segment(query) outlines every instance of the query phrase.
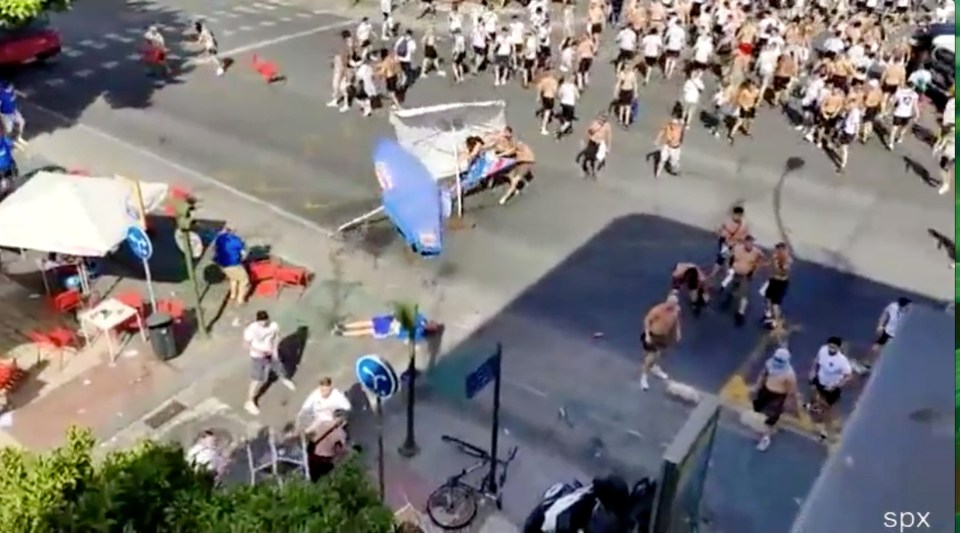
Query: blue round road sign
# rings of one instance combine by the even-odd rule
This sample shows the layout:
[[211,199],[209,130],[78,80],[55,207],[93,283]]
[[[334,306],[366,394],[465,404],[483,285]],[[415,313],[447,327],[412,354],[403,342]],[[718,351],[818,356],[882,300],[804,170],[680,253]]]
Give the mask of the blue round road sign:
[[356,363],[355,368],[356,376],[359,382],[368,390],[381,399],[386,399],[396,393],[399,387],[399,382],[397,374],[389,363],[376,355],[366,355],[359,358]]
[[153,250],[152,242],[144,230],[137,226],[130,226],[127,231],[126,236],[126,242],[135,256],[142,260],[148,260],[152,256]]

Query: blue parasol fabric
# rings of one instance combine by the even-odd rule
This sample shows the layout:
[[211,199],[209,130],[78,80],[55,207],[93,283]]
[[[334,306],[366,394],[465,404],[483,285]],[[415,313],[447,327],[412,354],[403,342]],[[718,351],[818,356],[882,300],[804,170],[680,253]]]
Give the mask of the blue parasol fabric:
[[386,215],[414,251],[423,256],[438,256],[443,250],[443,213],[440,188],[423,163],[394,140],[387,139],[379,139],[373,153],[375,173],[382,190],[382,204]]
[[472,161],[470,165],[464,173],[461,179],[461,185],[465,193],[470,191],[479,186],[485,180],[490,177],[510,169],[516,164],[516,160],[512,158],[505,158],[496,156],[490,150],[481,154]]

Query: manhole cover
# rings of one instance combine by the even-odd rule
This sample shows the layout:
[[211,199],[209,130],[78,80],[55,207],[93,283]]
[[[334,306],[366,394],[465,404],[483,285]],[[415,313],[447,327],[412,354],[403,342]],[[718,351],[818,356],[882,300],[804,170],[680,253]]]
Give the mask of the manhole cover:
[[152,415],[145,419],[145,423],[152,429],[156,430],[187,409],[186,405],[174,400],[169,402],[161,409]]

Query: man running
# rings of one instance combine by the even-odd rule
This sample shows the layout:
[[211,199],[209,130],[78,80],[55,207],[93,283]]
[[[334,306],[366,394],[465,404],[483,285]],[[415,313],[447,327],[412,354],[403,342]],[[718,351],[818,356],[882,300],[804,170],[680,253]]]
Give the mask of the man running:
[[730,284],[730,296],[736,303],[736,312],[734,316],[734,322],[737,327],[744,326],[746,319],[746,313],[749,302],[749,292],[754,273],[764,264],[765,258],[763,252],[755,245],[753,236],[747,235],[742,241],[734,246],[731,253],[733,277]]
[[633,119],[632,114],[633,105],[638,95],[638,82],[636,70],[632,68],[625,68],[617,71],[614,91],[615,105],[617,116],[622,126],[625,128],[629,127]]
[[840,401],[842,388],[849,382],[853,374],[853,369],[848,358],[841,350],[843,339],[835,336],[830,338],[818,351],[815,362],[810,374],[810,381],[814,391],[811,401],[805,404],[806,409],[813,415],[817,415],[819,419],[816,424],[821,440],[827,440],[834,426],[836,415],[836,404]]
[[665,168],[671,175],[679,175],[679,168],[681,152],[681,147],[684,137],[684,123],[682,117],[682,109],[675,107],[671,118],[658,133],[655,139],[655,144],[659,149],[654,176],[657,179]]
[[679,342],[682,337],[680,321],[680,311],[679,298],[676,291],[671,291],[664,302],[658,303],[649,310],[643,321],[643,330],[641,334],[641,342],[644,353],[640,379],[641,389],[645,391],[649,389],[648,373],[663,380],[667,380],[668,376],[658,363],[665,349]]
[[201,20],[195,23],[195,29],[197,33],[197,44],[200,45],[204,53],[207,57],[212,58],[216,65],[216,76],[222,76],[225,72],[225,65],[224,60],[219,57],[218,52],[218,44],[214,35],[205,22]]
[[887,148],[892,151],[896,144],[901,144],[914,119],[919,116],[919,95],[914,87],[910,85],[905,85],[897,90],[891,100],[893,106],[892,115],[892,124],[887,139]]
[[167,51],[164,38],[156,25],[150,25],[146,31],[144,37],[146,44],[146,59],[151,69],[156,69],[156,72],[163,76],[169,75],[169,69],[166,60],[166,55]]
[[759,102],[759,89],[753,81],[748,79],[741,84],[737,92],[733,102],[736,107],[736,114],[732,125],[728,133],[728,142],[732,145],[735,141],[735,135],[741,131],[745,136],[750,136],[750,129],[753,121],[756,116],[756,109]]
[[699,266],[694,263],[684,262],[680,262],[676,264],[672,273],[672,286],[674,290],[686,290],[687,292],[692,311],[695,317],[700,315],[703,308],[707,306],[709,302],[709,294],[707,285],[709,278]]
[[541,135],[549,135],[548,127],[553,117],[556,103],[555,102],[559,86],[560,85],[553,73],[548,71],[543,74],[537,84],[537,90],[539,106],[538,113],[541,119]]
[[559,81],[559,86],[557,90],[557,95],[560,105],[560,122],[556,134],[557,140],[560,140],[563,136],[573,131],[573,123],[576,119],[576,105],[580,96],[580,91],[575,83],[570,76],[562,76]]
[[523,192],[532,181],[533,177],[533,167],[535,163],[535,155],[532,149],[525,143],[518,141],[514,141],[515,151],[513,156],[516,160],[516,165],[510,172],[508,176],[509,186],[505,194],[499,200],[499,205],[504,205],[516,195]]
[[768,326],[783,323],[783,315],[782,306],[789,287],[789,279],[793,263],[789,249],[784,241],[775,245],[770,264],[771,270],[770,275],[762,291],[766,306],[765,313],[765,321]]
[[581,168],[585,178],[595,180],[597,176],[597,170],[605,160],[611,147],[612,135],[612,129],[605,114],[601,114],[587,127],[585,135],[585,145],[583,150],[579,156]]

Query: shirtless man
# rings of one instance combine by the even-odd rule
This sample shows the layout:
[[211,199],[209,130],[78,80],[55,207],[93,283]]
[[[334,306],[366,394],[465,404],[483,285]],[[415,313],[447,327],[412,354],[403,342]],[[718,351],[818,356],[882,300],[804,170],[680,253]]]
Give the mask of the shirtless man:
[[796,374],[791,363],[791,355],[784,341],[775,351],[772,357],[767,360],[752,389],[754,411],[765,416],[764,426],[757,444],[757,451],[765,451],[770,447],[772,436],[776,433],[777,425],[790,399],[794,400],[795,409],[799,410],[804,402],[797,386]]
[[742,241],[732,248],[732,264],[733,278],[730,284],[730,295],[737,304],[736,312],[734,317],[736,326],[741,328],[745,323],[747,307],[749,302],[749,292],[753,275],[765,263],[765,257],[761,249],[755,245],[753,236],[747,235]]
[[893,102],[893,98],[895,94],[899,90],[906,80],[906,74],[905,61],[901,56],[896,56],[888,63],[881,76],[881,87],[883,92],[886,96],[882,109],[882,114],[887,114]]
[[665,168],[673,175],[679,175],[679,165],[681,153],[681,147],[684,137],[684,132],[685,128],[682,116],[682,108],[675,108],[671,118],[661,129],[658,133],[655,139],[655,143],[659,149],[659,153],[655,170],[654,177],[657,179]]
[[781,55],[778,60],[774,74],[772,89],[773,93],[773,102],[775,106],[781,106],[785,104],[786,100],[785,96],[789,95],[794,81],[799,74],[799,63],[794,53],[789,52]]
[[734,144],[734,138],[737,132],[741,131],[748,136],[750,135],[750,127],[754,118],[756,117],[756,109],[759,102],[760,93],[758,87],[750,80],[746,80],[740,86],[734,99],[734,104],[736,107],[736,117],[728,133],[728,140],[730,144]]
[[884,100],[884,94],[879,81],[874,79],[868,80],[863,99],[864,111],[859,138],[861,143],[866,143],[873,132],[874,125],[881,113]]
[[686,290],[694,316],[699,316],[702,310],[709,302],[709,294],[707,289],[707,285],[709,278],[699,266],[694,263],[684,262],[680,262],[676,264],[672,274],[672,286],[674,290]]
[[606,158],[611,148],[612,134],[612,128],[607,119],[606,114],[601,114],[589,125],[586,131],[586,142],[583,150],[578,157],[580,160],[581,167],[585,178],[596,180],[596,174],[598,169]]
[[632,68],[622,68],[616,75],[614,94],[617,116],[620,122],[625,128],[630,126],[633,103],[637,97],[638,82],[636,70]]
[[515,195],[524,191],[533,178],[532,169],[535,162],[535,155],[532,149],[525,143],[518,141],[514,141],[516,165],[511,171],[508,177],[509,181],[509,187],[505,194],[499,199],[499,205],[504,205]]
[[589,73],[592,66],[597,47],[596,41],[591,36],[583,36],[580,40],[576,48],[577,62],[576,82],[578,89],[582,91],[589,83],[590,78]]
[[828,82],[826,89],[827,93],[820,103],[818,112],[817,125],[814,131],[813,140],[818,147],[823,147],[825,141],[829,139],[835,131],[845,102],[845,94],[837,87]]
[[648,374],[652,374],[660,379],[667,380],[668,376],[657,363],[662,355],[663,350],[681,341],[680,309],[679,298],[676,291],[671,291],[664,302],[658,303],[650,309],[644,318],[643,323],[644,330],[641,335],[641,341],[644,352],[640,381],[641,389],[645,391],[649,389]]
[[346,92],[343,87],[343,83],[347,70],[350,66],[352,51],[350,44],[351,42],[351,33],[347,30],[341,31],[341,42],[333,56],[332,61],[332,67],[333,73],[331,87],[331,99],[327,104],[328,107],[346,106]]
[[729,269],[731,257],[732,248],[744,240],[749,233],[749,228],[745,218],[745,209],[741,206],[736,206],[732,208],[730,216],[720,225],[717,231],[718,245],[715,265],[711,277],[715,275],[722,268],[728,268],[720,288],[726,289],[733,279],[733,271]]
[[391,105],[392,109],[399,109],[401,104],[399,77],[401,69],[396,53],[392,50],[384,48],[379,51],[380,59],[375,68],[376,74],[379,79],[383,80],[385,90],[391,101]]
[[766,305],[765,318],[768,325],[782,323],[783,317],[782,305],[788,290],[790,273],[793,265],[793,259],[786,243],[780,242],[775,245],[770,265],[771,271],[763,292]]
[[537,95],[539,106],[538,114],[541,118],[541,135],[549,135],[548,126],[553,118],[556,101],[556,96],[559,86],[559,82],[552,72],[547,71],[543,74],[537,85]]

